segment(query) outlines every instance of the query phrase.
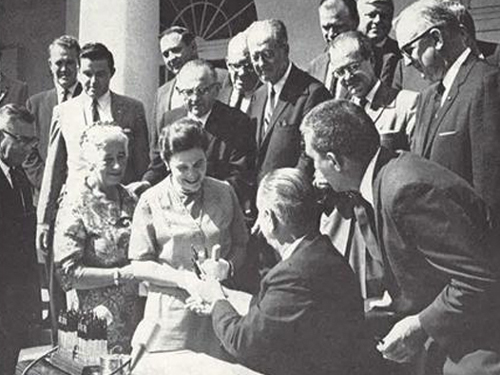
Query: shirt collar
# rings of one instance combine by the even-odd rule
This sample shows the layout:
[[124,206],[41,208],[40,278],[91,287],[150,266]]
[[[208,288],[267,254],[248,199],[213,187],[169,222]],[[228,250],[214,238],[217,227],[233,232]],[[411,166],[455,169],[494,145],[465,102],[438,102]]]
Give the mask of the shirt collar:
[[212,109],[210,109],[206,114],[200,117],[195,116],[195,115],[188,112],[188,117],[191,118],[191,119],[202,123],[203,127],[205,127],[207,120],[210,115],[212,111]]
[[371,160],[366,169],[361,181],[360,188],[360,193],[364,199],[370,203],[373,208],[374,205],[373,190],[373,186],[372,186],[374,175],[376,162],[380,153],[380,147],[376,153]]
[[277,83],[273,84],[275,85],[269,83],[267,84],[268,88],[268,97],[270,97],[270,93],[271,87],[274,88],[275,94],[275,98],[279,98],[281,92],[289,76],[291,71],[292,65],[290,62],[285,73],[280,79]]
[[466,48],[462,53],[455,61],[448,70],[443,78],[442,82],[445,88],[445,90],[443,94],[443,98],[447,98],[446,97],[457,75],[459,70],[471,52],[471,48]]
[[295,251],[298,247],[299,245],[306,236],[305,235],[303,236],[296,239],[296,240],[286,247],[286,248],[283,252],[282,257],[281,255],[282,261],[283,261],[289,258]]
[[[111,103],[111,99],[110,90],[107,91],[107,92],[98,98],[97,99],[98,104],[99,108],[103,109],[108,107]],[[91,105],[93,100],[91,97],[87,96],[86,97],[86,101],[88,102],[89,106]]]
[[[64,91],[67,90],[57,84],[55,85],[56,89],[59,103],[60,101],[61,103],[64,96]],[[73,95],[78,84],[78,81],[76,81],[75,84],[68,89],[67,89],[69,93],[68,95],[68,99],[73,97]]]

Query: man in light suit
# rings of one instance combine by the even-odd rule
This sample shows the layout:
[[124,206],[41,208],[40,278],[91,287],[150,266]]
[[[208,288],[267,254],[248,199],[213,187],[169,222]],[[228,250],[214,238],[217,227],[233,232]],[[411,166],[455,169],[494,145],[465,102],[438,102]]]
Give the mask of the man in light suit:
[[324,84],[334,98],[339,98],[343,97],[345,93],[342,89],[342,85],[337,85],[337,81],[333,75],[330,65],[330,56],[328,52],[328,46],[335,37],[343,32],[356,30],[359,24],[359,16],[357,10],[356,0],[321,0],[320,4],[318,9],[321,29],[326,44],[325,51],[313,59],[309,64],[307,71],[309,74]]
[[113,57],[110,51],[103,45],[99,43],[87,43],[81,50],[79,75],[84,91],[81,95],[55,107],[51,129],[49,148],[37,212],[38,221],[37,234],[37,246],[45,252],[49,244],[48,233],[57,213],[57,201],[64,185],[69,186],[74,179],[78,177],[84,166],[80,153],[80,141],[83,131],[88,127],[99,121],[113,121],[123,128],[129,138],[129,158],[124,178],[125,184],[140,180],[148,165],[149,160],[147,126],[143,104],[134,99],[114,93],[109,90],[109,84],[115,70]]
[[18,355],[21,348],[34,345],[28,340],[33,338],[41,316],[40,303],[40,292],[34,239],[36,222],[35,210],[32,204],[32,196],[30,184],[20,165],[36,144],[36,135],[33,116],[26,108],[13,104],[7,104],[0,109],[0,241],[1,245],[0,258],[0,373],[5,374],[14,374]]
[[419,1],[403,10],[396,25],[397,38],[406,59],[429,79],[434,82],[422,95],[417,112],[416,125],[411,147],[413,152],[438,163],[448,168],[469,182],[491,208],[495,217],[500,220],[500,147],[500,134],[497,127],[500,122],[500,72],[498,68],[489,65],[472,54],[471,49],[467,47],[461,34],[461,27],[453,12],[444,4]]
[[[392,298],[391,308],[394,312],[396,322],[377,347],[384,357],[395,362],[414,364],[426,354],[440,353],[444,356],[440,362],[423,361],[421,365],[427,366],[426,374],[431,374],[429,367],[440,365],[436,373],[453,374],[489,374],[498,372],[500,364],[500,336],[495,328],[500,322],[498,311],[500,304],[500,271],[498,250],[498,231],[489,220],[488,208],[467,182],[446,168],[411,153],[394,153],[379,146],[379,135],[372,121],[359,107],[348,101],[340,100],[321,104],[310,112],[301,125],[307,154],[314,160],[315,166],[337,192],[353,192],[364,205],[368,222],[363,237],[375,245],[373,249],[384,266],[386,287]],[[430,351],[424,352],[424,342]]]
[[[154,121],[150,124],[149,134],[150,146],[150,153],[158,142],[159,134],[155,132],[161,125],[162,117],[166,112],[183,106],[184,102],[182,97],[176,89],[177,75],[186,62],[196,59],[198,59],[198,55],[195,35],[186,28],[181,26],[173,26],[164,30],[159,36],[161,53],[167,70],[173,77],[159,88],[156,95],[153,111],[153,117]],[[227,71],[216,68],[219,82],[224,82],[227,75]]]
[[[160,126],[156,131],[160,135],[163,128],[186,116],[198,122],[209,133],[209,145],[207,151],[207,174],[212,177],[230,182],[242,203],[250,197],[249,185],[252,181],[255,152],[254,131],[249,117],[239,110],[228,106],[216,100],[220,89],[220,85],[215,68],[209,62],[202,60],[193,60],[186,63],[177,76],[177,87],[185,102],[184,106],[164,113]],[[142,181],[144,189],[159,182],[167,176],[168,172],[165,164],[161,157],[160,145],[155,143],[153,152],[154,156]]]
[[360,20],[358,30],[367,36],[373,44],[374,54],[374,68],[376,76],[387,86],[391,86],[393,81],[394,73],[398,62],[402,57],[397,42],[393,39],[389,37],[394,13],[394,5],[393,0],[357,0],[357,8]]
[[397,91],[377,78],[375,71],[375,57],[371,41],[359,32],[354,31],[341,34],[331,43],[329,49],[331,65],[335,76],[346,89],[347,93],[346,98],[361,106],[374,122],[382,138],[382,142],[386,147],[394,149],[409,149],[408,138],[412,133],[414,127],[418,93],[406,90]]
[[226,59],[226,63],[228,70],[228,76],[222,86],[218,99],[223,103],[235,108],[239,109],[245,113],[250,113],[250,107],[253,99],[253,95],[256,90],[261,84],[253,68],[250,57],[246,41],[246,36],[244,32],[240,32],[229,41]]
[[205,300],[205,305],[200,305],[195,298],[190,299],[192,310],[211,313],[214,331],[226,351],[246,366],[268,375],[321,374],[357,375],[363,362],[368,362],[364,333],[362,303],[354,276],[346,262],[325,236],[320,235],[317,228],[319,209],[311,186],[306,176],[299,170],[291,168],[273,170],[263,179],[257,194],[258,219],[257,224],[265,238],[277,253],[280,260],[267,274],[261,282],[260,291],[254,296],[222,288],[216,281],[201,282],[190,291],[193,296],[198,296]]
[[1,50],[0,52],[0,106],[12,103],[24,106],[28,97],[28,87],[26,83],[9,77],[1,72]]
[[255,21],[247,30],[247,42],[253,66],[259,78],[264,84],[255,93],[255,98],[251,110],[250,117],[257,123],[256,132],[257,152],[256,163],[257,183],[268,172],[277,168],[295,166],[298,162],[302,152],[299,128],[300,123],[304,115],[316,105],[330,98],[330,94],[321,83],[291,63],[289,59],[289,47],[285,25],[279,20]]
[[38,195],[42,180],[49,142],[50,126],[54,107],[63,102],[79,95],[82,90],[81,84],[78,82],[77,77],[79,62],[80,47],[77,40],[73,37],[65,35],[55,39],[50,45],[48,49],[49,55],[48,63],[53,80],[54,88],[41,92],[30,97],[26,104],[27,108],[32,112],[35,117],[35,124],[37,135],[39,140],[37,151],[31,154],[23,166],[29,179],[36,191],[36,195]]

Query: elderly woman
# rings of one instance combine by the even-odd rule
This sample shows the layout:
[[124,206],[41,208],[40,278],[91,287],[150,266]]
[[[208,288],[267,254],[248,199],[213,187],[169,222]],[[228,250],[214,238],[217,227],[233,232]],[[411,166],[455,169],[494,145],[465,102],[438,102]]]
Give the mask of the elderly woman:
[[64,288],[76,290],[78,309],[83,310],[95,310],[108,318],[108,347],[112,348],[118,345],[126,352],[130,351],[130,341],[138,321],[135,309],[137,300],[137,283],[134,279],[132,269],[128,260],[128,249],[131,220],[137,199],[120,184],[125,171],[128,155],[128,138],[118,125],[111,123],[98,123],[85,131],[81,139],[82,154],[89,166],[80,184],[71,186],[63,200],[57,216],[54,238],[54,256]]
[[[161,329],[149,351],[189,349],[217,355],[221,349],[213,333],[209,317],[201,317],[185,308],[185,300],[189,296],[185,289],[198,279],[193,271],[195,258],[202,271],[220,280],[226,279],[242,265],[248,236],[240,207],[233,188],[227,183],[206,176],[207,159],[205,154],[208,142],[207,134],[198,123],[187,118],[183,118],[163,129],[160,145],[163,159],[171,173],[168,177],[142,195],[134,216],[129,254],[136,278],[149,282],[149,289],[143,321],[139,324],[134,341],[139,342],[153,324],[160,323]],[[220,247],[220,259],[216,261],[212,258],[212,250]]]

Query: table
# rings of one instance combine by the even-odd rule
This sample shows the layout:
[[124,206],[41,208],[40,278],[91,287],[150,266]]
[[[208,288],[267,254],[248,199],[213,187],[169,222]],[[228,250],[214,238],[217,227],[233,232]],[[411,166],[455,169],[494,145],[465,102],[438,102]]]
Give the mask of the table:
[[[150,353],[145,355],[134,370],[132,375],[178,375],[182,374],[191,375],[263,375],[241,365],[227,362],[207,355],[202,353],[198,353],[188,350],[181,351]],[[46,361],[42,361],[33,367],[28,375],[68,375],[64,372],[54,367]],[[35,358],[35,354],[26,356],[26,349],[24,349],[24,354],[21,350],[20,359],[16,369],[16,375],[21,375],[23,370],[30,362],[30,360],[26,360],[28,357]],[[43,353],[47,347],[43,347],[37,353]],[[29,348],[34,354],[37,348]]]

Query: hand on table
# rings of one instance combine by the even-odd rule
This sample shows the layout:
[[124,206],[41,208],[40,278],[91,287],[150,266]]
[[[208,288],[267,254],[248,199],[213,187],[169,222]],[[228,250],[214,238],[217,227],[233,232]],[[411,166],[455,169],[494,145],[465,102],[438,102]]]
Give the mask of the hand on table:
[[377,349],[381,352],[384,358],[400,363],[411,361],[424,347],[424,344],[428,336],[421,326],[421,324],[417,314],[405,318],[396,323],[389,333],[384,338],[382,342],[377,345]]

